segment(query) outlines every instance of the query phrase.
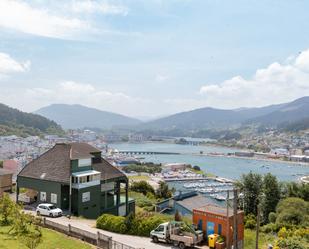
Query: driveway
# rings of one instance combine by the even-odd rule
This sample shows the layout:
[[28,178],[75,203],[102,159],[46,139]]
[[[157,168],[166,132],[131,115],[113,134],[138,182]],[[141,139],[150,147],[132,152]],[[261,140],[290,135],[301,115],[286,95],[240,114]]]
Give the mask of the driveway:
[[[70,219],[64,216],[56,218],[52,218],[46,217],[47,220],[50,220],[59,224],[67,226],[69,224],[77,228],[79,228],[93,233],[97,233],[98,231],[102,234],[112,237],[113,240],[122,243],[136,248],[153,249],[167,249],[176,248],[172,246],[164,243],[160,243],[156,244],[152,242],[150,238],[134,236],[114,233],[107,231],[95,228],[95,220],[85,219],[84,218],[72,217]],[[36,215],[34,211],[32,211],[26,210],[27,213],[32,213],[30,214]]]
[[[99,229],[95,228],[96,221],[94,220],[76,217],[71,217],[70,219],[64,216],[56,218],[45,217],[48,220],[50,220],[59,224],[67,226],[69,224],[77,228],[88,231],[94,233],[100,232],[100,233],[110,237],[115,241],[125,244],[129,246],[137,248],[152,249],[174,249],[179,248],[168,244],[163,243],[154,244],[150,238],[129,235],[119,234]],[[196,247],[194,248],[204,249],[209,248],[205,246]],[[35,215],[36,215],[34,211],[25,211]]]

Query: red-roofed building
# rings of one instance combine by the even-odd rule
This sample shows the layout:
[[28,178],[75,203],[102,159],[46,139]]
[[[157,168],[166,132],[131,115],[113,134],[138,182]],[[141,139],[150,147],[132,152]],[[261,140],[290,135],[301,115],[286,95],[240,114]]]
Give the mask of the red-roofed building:
[[18,162],[15,160],[4,160],[3,163],[3,169],[7,170],[13,173],[13,179],[14,183],[16,181],[16,177],[20,170],[20,168]]

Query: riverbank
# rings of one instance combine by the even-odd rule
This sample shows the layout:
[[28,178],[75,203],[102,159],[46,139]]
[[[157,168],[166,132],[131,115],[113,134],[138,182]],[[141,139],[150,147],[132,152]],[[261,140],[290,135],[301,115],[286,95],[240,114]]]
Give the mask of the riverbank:
[[229,155],[217,153],[206,153],[200,154],[196,153],[195,156],[201,156],[216,157],[233,158],[237,159],[250,160],[255,160],[269,162],[277,162],[289,164],[293,165],[297,165],[308,166],[309,168],[309,163],[307,162],[300,162],[284,160],[279,158],[275,159],[276,158],[268,158],[254,157],[256,156],[250,157],[245,157],[233,155]]
[[[150,162],[166,164],[173,163],[184,163],[199,166],[202,171],[215,175],[225,177],[230,179],[237,180],[244,174],[251,172],[262,174],[270,173],[276,176],[282,181],[298,181],[300,176],[309,175],[309,165],[296,162],[252,157],[254,158],[230,156],[226,156],[233,153],[237,150],[231,148],[212,146],[203,146],[181,145],[172,143],[148,142],[146,143],[115,143],[109,146],[119,151],[123,150],[138,151],[168,151],[180,153],[179,155],[145,155],[142,162]],[[210,155],[214,153],[218,153],[221,155]],[[199,154],[201,150],[204,154]]]

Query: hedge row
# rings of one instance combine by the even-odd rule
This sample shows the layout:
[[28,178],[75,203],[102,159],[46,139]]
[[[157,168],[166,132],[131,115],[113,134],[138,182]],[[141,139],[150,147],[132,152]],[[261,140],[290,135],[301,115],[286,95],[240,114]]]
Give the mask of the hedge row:
[[149,236],[151,230],[155,229],[158,225],[167,221],[172,220],[172,217],[155,214],[151,214],[144,212],[140,212],[135,215],[131,214],[126,217],[121,217],[108,214],[104,214],[97,219],[96,226],[97,228],[109,231],[123,234],[127,234],[141,236]]

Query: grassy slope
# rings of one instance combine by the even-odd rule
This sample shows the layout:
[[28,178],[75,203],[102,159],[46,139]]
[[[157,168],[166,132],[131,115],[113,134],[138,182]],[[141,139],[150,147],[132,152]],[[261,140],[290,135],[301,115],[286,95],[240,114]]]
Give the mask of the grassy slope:
[[[256,234],[255,230],[251,230],[247,229],[245,231],[245,249],[255,249],[255,238]],[[262,249],[266,249],[268,248],[268,244],[272,244],[273,246],[274,239],[275,239],[273,235],[270,234],[260,233],[259,240],[259,248]]]
[[[38,249],[77,249],[75,248],[82,249],[89,249],[94,248],[90,245],[82,242],[72,238],[66,236],[60,233],[47,229],[43,228],[45,229],[42,229],[43,235],[43,239],[41,243],[38,247]],[[10,249],[14,248],[23,249],[27,249],[27,247],[25,246],[19,241],[14,237],[7,234],[9,228],[8,226],[4,227],[0,226],[0,248],[3,249]]]

